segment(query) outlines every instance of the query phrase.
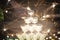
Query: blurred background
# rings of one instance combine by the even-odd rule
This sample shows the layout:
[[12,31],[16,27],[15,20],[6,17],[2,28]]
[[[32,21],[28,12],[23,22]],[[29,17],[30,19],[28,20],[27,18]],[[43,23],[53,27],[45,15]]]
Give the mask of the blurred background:
[[[40,32],[43,32],[50,28],[51,29],[47,36],[46,36],[45,40],[60,40],[60,0],[0,0],[0,40],[10,40],[6,38],[10,36],[10,38],[17,38],[16,35],[16,33],[20,33],[21,34],[22,33],[22,29],[21,29],[20,25],[24,25],[24,20],[20,17],[27,17],[28,16],[27,12],[26,7],[30,7],[33,11],[34,9],[34,13],[36,14],[33,14],[37,16],[39,20],[38,24],[42,24],[43,25],[43,29],[45,29]],[[51,38],[52,37],[52,39],[48,39]],[[8,35],[8,36],[7,37],[7,35]],[[50,38],[50,36],[51,36],[51,37]]]

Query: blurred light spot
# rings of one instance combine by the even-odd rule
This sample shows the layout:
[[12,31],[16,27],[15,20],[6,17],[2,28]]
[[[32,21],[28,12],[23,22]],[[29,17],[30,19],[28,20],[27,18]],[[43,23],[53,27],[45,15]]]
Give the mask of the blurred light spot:
[[8,38],[9,38],[8,34],[7,37]]
[[47,18],[51,16],[50,15],[46,15]]
[[58,3],[53,3],[52,5],[53,9],[57,4]]
[[50,40],[54,40],[56,39],[52,39]]
[[4,11],[7,13],[8,13],[8,10]]
[[8,0],[9,3],[11,0]]
[[27,10],[31,10],[30,7],[27,7]]
[[47,37],[46,39],[48,39]]
[[31,17],[34,13],[34,11],[33,10],[29,11],[28,12],[28,13]]
[[19,39],[14,39],[17,40]]
[[57,33],[60,34],[60,31]]
[[44,15],[43,18],[49,18],[51,16],[49,15]]
[[25,19],[27,17],[22,17],[20,18]]
[[48,29],[47,31],[49,34],[50,30],[50,29]]
[[8,29],[4,28],[3,31],[6,31]]
[[50,36],[49,38],[51,39],[53,37]]
[[13,37],[15,35],[12,34],[11,36]]
[[47,19],[40,19],[44,21],[45,20]]
[[56,35],[55,38],[58,38]]
[[55,34],[52,35],[55,36]]
[[60,38],[58,38],[59,40],[60,40]]
[[44,19],[46,16],[43,16]]

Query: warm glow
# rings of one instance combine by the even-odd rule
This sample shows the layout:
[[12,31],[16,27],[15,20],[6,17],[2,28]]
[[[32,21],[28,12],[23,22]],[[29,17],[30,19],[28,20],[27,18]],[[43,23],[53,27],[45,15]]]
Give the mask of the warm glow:
[[7,37],[8,38],[9,38],[8,34]]
[[47,19],[43,18],[41,20],[43,21]]
[[51,16],[50,15],[46,15],[47,18]]
[[49,38],[52,39],[51,35]]
[[27,17],[22,17],[20,18],[25,19]]
[[37,23],[38,22],[38,18],[36,16],[34,19],[33,17],[32,23]]
[[22,31],[25,33],[28,31],[28,26],[30,25],[24,25],[26,26],[21,26]]
[[50,30],[50,29],[48,29],[47,31],[49,34]]
[[[24,18],[25,25],[20,26],[23,32],[21,35],[17,34],[17,36],[19,39],[20,40],[26,40],[24,39],[29,40],[44,40],[44,39],[46,36],[48,32],[49,34],[50,30],[49,28],[48,31],[45,33],[40,32],[42,31],[42,29],[43,25],[38,23],[38,17],[34,15],[34,11],[29,8],[31,7],[27,7],[28,12],[27,10],[28,16],[26,17],[22,17],[23,20]],[[44,18],[43,19],[50,17],[50,15],[46,15],[42,17]],[[28,34],[28,32],[29,32],[29,33]],[[51,37],[50,36],[50,38],[51,38]],[[48,39],[48,38],[47,37],[47,39]]]
[[54,4],[52,5],[53,9],[56,5]]
[[58,34],[60,34],[60,31],[58,31]]
[[60,40],[60,38],[58,38],[59,40]]
[[27,12],[29,13],[28,14],[31,16],[35,15],[34,14],[34,11],[32,10]]
[[8,29],[4,28],[3,31],[6,31]]
[[[44,40],[45,37],[44,34],[39,33],[35,34],[31,33],[30,34],[22,33],[24,34],[19,35],[21,34],[16,34],[16,35],[19,39],[20,40],[25,40],[23,39],[29,40],[33,40],[31,39],[35,40],[39,39],[40,40]],[[40,36],[41,36],[41,37],[40,38]]]
[[38,22],[38,18],[36,17],[32,18],[34,17],[29,17],[24,20],[26,24],[27,23],[37,23]]
[[55,34],[52,35],[55,36]]
[[27,10],[31,10],[30,7],[27,7]]
[[55,38],[58,38],[56,35]]
[[43,18],[47,17],[45,16],[44,14]]
[[31,22],[33,19],[33,17],[29,17],[24,20],[26,24],[27,23],[31,23]]
[[4,11],[7,13],[8,13],[8,10]]
[[48,39],[47,37],[46,39]]
[[49,18],[51,16],[49,15],[44,15],[43,18]]
[[38,32],[42,30],[42,25],[39,25],[39,26],[35,24],[31,25],[29,25],[21,26],[21,27],[24,33],[25,32],[30,31],[30,32],[37,31]]
[[9,3],[11,0],[8,0]]
[[12,37],[15,35],[11,34]]
[[57,4],[58,3],[53,3],[52,5],[53,9]]

